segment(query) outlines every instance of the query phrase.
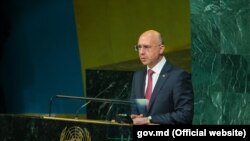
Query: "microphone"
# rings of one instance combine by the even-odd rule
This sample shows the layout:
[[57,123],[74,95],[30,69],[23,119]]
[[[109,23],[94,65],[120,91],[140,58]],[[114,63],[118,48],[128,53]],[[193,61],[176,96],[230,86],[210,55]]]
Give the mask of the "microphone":
[[[113,87],[116,83],[117,82],[113,82],[109,84],[109,86],[104,89],[97,94],[94,98],[96,98],[103,94],[105,91]],[[75,118],[78,118],[79,113],[81,109],[87,106],[91,101],[90,99],[88,102],[84,104],[76,111]]]
[[[118,98],[122,97],[124,95],[124,91],[128,88],[128,84],[130,83],[126,83],[123,87],[123,88],[119,94],[118,93]],[[106,120],[108,120],[109,116],[110,113],[112,108],[113,108],[114,103],[112,101],[111,105],[110,105],[106,115]],[[98,112],[99,112],[99,111],[98,110]]]
[[[121,92],[120,93],[119,95],[118,93],[118,98],[123,97],[124,90],[126,90],[128,86],[129,83],[126,83],[123,88]],[[98,111],[98,114],[102,113],[100,111],[106,106],[104,105],[108,102],[104,102],[100,107]],[[109,101],[108,103],[110,103]],[[111,103],[113,103],[112,101]],[[116,96],[116,98],[117,98],[117,97]]]
[[125,96],[127,96],[123,94],[127,94],[123,92],[128,88],[129,83],[126,83],[123,87],[123,88],[120,94],[119,93],[119,97],[123,98]]

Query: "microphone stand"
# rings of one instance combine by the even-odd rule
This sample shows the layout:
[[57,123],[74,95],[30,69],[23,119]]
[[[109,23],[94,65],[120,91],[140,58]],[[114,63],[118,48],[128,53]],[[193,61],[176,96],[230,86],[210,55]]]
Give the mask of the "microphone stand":
[[[114,84],[117,82],[112,82],[108,87],[104,89],[95,96],[95,98],[99,97],[101,95],[107,90],[114,86]],[[79,113],[81,109],[87,106],[91,101],[90,99],[88,102],[84,104],[79,108],[77,110],[75,116],[75,118],[78,118]]]
[[[111,104],[107,112],[106,116],[106,120],[108,120],[109,116],[110,113],[112,108],[113,108],[114,103],[111,103]],[[128,86],[127,87],[128,83],[126,83],[123,88],[119,95],[118,94],[118,98],[121,97],[124,92],[127,88]]]
[[52,109],[51,106],[54,98],[64,99],[73,100],[87,100],[101,102],[111,103],[122,104],[135,104],[135,101],[128,101],[122,100],[108,99],[98,98],[82,97],[74,96],[60,95],[56,95],[52,97],[50,103],[49,117],[51,114]]
[[[52,106],[54,98],[58,98],[73,99],[78,99],[76,98],[72,98],[74,97],[68,98],[71,96],[67,96],[63,97],[63,95],[54,95],[56,96],[52,96],[50,99],[49,108],[49,118],[51,116]],[[98,97],[108,89],[112,87],[113,87],[116,82],[112,82],[108,87],[104,89],[100,92],[99,93],[99,94],[94,97]],[[89,102],[84,104],[77,110],[77,115],[79,111],[90,103],[90,100]]]

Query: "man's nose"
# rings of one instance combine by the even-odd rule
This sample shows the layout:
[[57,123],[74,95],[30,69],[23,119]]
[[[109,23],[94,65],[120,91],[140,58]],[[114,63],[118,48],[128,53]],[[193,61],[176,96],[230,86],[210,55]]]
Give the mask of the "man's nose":
[[140,48],[139,50],[139,54],[145,54],[145,48]]

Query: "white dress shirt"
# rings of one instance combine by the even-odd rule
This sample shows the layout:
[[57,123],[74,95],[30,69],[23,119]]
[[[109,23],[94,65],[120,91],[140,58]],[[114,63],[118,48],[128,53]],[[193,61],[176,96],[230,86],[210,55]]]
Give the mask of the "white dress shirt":
[[[152,92],[153,92],[155,85],[159,77],[161,71],[163,67],[166,62],[166,58],[163,56],[161,60],[152,68],[150,69],[154,71],[153,75],[152,76],[153,82],[152,86],[153,84],[152,88]],[[148,76],[146,72],[145,87],[145,91],[146,93],[147,84]],[[147,71],[149,68],[150,67],[147,67]]]

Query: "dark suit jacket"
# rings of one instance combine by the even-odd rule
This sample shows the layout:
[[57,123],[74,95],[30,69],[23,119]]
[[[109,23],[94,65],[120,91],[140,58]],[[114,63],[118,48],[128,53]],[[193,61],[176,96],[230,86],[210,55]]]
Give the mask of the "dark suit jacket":
[[[181,69],[174,66],[167,62],[162,69],[153,91],[149,105],[148,109],[140,110],[136,105],[132,107],[132,114],[142,114],[145,116],[152,116],[152,123],[163,124],[192,124],[194,104],[192,84],[190,74]],[[139,99],[144,98],[146,71],[147,73],[146,67],[144,70],[138,71],[134,73],[132,85],[131,98],[134,99]]]

